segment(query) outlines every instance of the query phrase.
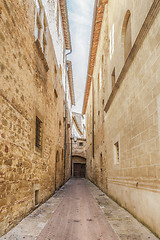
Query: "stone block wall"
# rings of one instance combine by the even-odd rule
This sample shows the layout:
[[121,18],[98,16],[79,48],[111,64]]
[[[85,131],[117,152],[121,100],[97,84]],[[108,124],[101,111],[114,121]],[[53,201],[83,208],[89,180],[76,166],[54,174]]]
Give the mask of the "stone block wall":
[[[121,1],[119,7],[116,1],[109,1],[106,5],[94,70],[94,110],[94,158],[92,152],[92,147],[93,143],[92,132],[93,128],[91,119],[93,115],[92,107],[93,103],[93,95],[91,86],[86,114],[87,138],[87,174],[90,179],[122,206],[128,210],[155,233],[160,237],[159,224],[160,220],[159,209],[160,211],[159,196],[160,186],[159,182],[160,154],[159,129],[160,119],[159,114],[160,72],[159,68],[160,48],[160,37],[159,33],[160,15],[160,6],[159,1],[143,1],[143,7],[136,7],[136,1]],[[123,52],[123,47],[121,44],[121,35],[123,20],[128,9],[131,11],[132,46],[130,54],[125,62],[122,56]],[[109,33],[114,23],[114,54],[110,57],[110,42]],[[101,91],[98,90],[98,78],[101,66],[103,66],[103,78]],[[112,71],[115,66],[115,84],[113,88],[112,84]],[[102,104],[104,99],[105,104],[103,109]],[[142,15],[137,13],[141,11]]]
[[[43,54],[38,44],[36,44],[34,34],[35,19],[34,12],[35,7],[33,0],[24,1],[20,0],[8,1],[10,0],[2,0],[0,4],[0,23],[1,27],[0,32],[0,125],[0,236],[6,232],[31,211],[35,208],[35,205],[42,203],[54,193],[55,189],[60,187],[64,182],[64,135],[65,131],[64,106],[64,90],[62,83],[51,37],[49,30],[47,34],[47,43],[45,55]],[[35,143],[36,116],[42,121],[42,150],[37,149]],[[59,154],[59,163],[58,172],[59,178],[57,182],[55,181],[56,155],[57,151]],[[66,180],[70,176],[68,170]],[[66,161],[70,162],[70,156]]]

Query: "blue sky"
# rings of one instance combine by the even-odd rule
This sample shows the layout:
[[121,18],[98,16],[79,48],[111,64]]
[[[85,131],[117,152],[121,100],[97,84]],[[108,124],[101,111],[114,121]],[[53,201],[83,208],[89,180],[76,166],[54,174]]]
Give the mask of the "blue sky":
[[72,53],[73,54],[68,57],[72,62],[73,74],[74,83],[75,95],[76,105],[77,106],[73,107],[73,111],[79,112],[81,113],[82,112],[82,108],[84,96],[85,87],[88,67],[88,61],[90,46],[90,40],[92,24],[93,12],[94,4],[94,0],[67,0],[68,10],[69,22],[71,38],[72,48]]

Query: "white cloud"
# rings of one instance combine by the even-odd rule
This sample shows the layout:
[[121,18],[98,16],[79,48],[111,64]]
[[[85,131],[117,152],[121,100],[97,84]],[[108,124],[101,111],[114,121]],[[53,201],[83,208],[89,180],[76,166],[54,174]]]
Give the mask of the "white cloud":
[[71,59],[73,68],[74,87],[75,89],[76,107],[74,107],[74,111],[81,112],[82,110],[83,101],[86,82],[87,73],[88,61],[90,46],[90,40],[92,21],[94,2],[94,0],[68,0],[69,18],[70,29],[71,35],[72,47],[73,51],[69,58]]
[[70,12],[69,15],[70,21],[74,22],[75,23],[81,25],[79,24],[84,25],[90,26],[90,23],[86,17],[82,15],[80,15],[76,13]]

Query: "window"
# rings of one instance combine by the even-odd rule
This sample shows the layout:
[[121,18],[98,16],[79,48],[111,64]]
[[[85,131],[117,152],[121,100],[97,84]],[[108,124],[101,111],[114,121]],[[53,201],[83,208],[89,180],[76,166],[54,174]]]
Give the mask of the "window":
[[83,146],[83,142],[81,142],[80,141],[79,146]]
[[117,141],[114,145],[114,156],[115,164],[119,164],[120,160],[120,155],[119,142]]
[[37,116],[36,118],[36,131],[35,142],[35,146],[40,150],[42,150],[42,122]]
[[56,155],[56,163],[59,162],[59,152],[57,150]]
[[101,172],[103,169],[103,160],[102,153],[100,153],[100,164]]
[[122,29],[122,43],[124,50],[124,61],[126,60],[130,52],[132,46],[131,33],[131,14],[129,10],[128,10],[125,16]]
[[102,67],[104,63],[104,55],[102,55]]
[[48,26],[46,17],[42,3],[41,4],[40,0],[36,0],[35,18],[35,41],[37,41],[38,40],[41,47],[43,53],[45,53],[47,42],[46,37]]
[[102,68],[100,66],[99,79],[99,85],[101,86],[99,86],[101,90],[102,82]]
[[64,152],[62,148],[62,152],[61,158],[62,156],[62,163],[64,159],[64,153],[63,152]]
[[104,72],[105,68],[104,70],[105,58],[103,54],[102,56],[102,78],[103,76]]
[[98,98],[99,96],[99,91],[100,87],[99,74],[98,75],[98,83],[97,81],[98,89]]
[[35,190],[35,206],[39,204],[39,190]]
[[114,25],[113,23],[112,28],[109,35],[110,43],[110,58],[111,60],[114,50]]
[[60,64],[59,76],[60,74],[60,79],[62,82],[62,68]]
[[114,67],[112,74],[111,79],[112,77],[112,90],[114,88],[115,82],[115,69]]

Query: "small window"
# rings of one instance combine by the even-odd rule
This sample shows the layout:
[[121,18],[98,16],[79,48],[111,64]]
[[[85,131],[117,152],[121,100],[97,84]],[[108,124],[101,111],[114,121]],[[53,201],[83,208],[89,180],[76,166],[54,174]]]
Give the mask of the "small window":
[[102,55],[102,66],[104,62],[104,55]]
[[99,77],[99,87],[101,90],[102,84],[102,68],[100,66]]
[[56,163],[59,162],[59,152],[57,150],[56,157]]
[[35,206],[39,204],[39,190],[35,190]]
[[39,150],[42,150],[42,122],[37,116],[36,118],[36,133],[35,140],[36,138],[35,145]]
[[114,88],[115,82],[115,69],[114,67],[112,74],[111,79],[112,77],[112,90]]
[[83,146],[83,142],[81,142],[80,141],[79,146]]
[[99,94],[100,84],[99,73],[98,76],[98,84],[97,82],[98,88],[98,96],[99,98]]
[[120,161],[120,153],[119,146],[119,142],[117,141],[114,145],[114,152],[115,164],[118,164]]
[[100,153],[100,166],[101,170],[103,167],[103,160],[102,153]]
[[124,50],[124,60],[125,62],[131,50],[132,46],[132,38],[131,34],[132,36],[131,21],[131,12],[128,10],[126,13],[123,24],[122,29],[122,43]]
[[110,45],[110,49],[109,47],[110,51],[110,61],[114,52],[114,25],[113,23],[112,28],[109,35]]

